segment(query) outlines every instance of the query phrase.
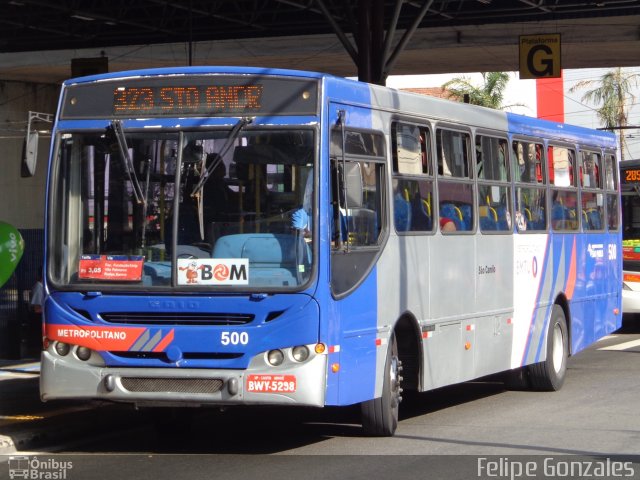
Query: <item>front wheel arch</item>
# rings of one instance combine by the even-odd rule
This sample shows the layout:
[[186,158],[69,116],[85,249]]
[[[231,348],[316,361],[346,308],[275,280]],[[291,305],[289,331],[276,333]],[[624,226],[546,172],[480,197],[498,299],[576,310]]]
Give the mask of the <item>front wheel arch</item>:
[[405,391],[421,391],[422,385],[422,376],[423,354],[421,331],[419,323],[411,313],[405,312],[397,321],[393,330],[398,346],[398,355],[402,365],[402,372],[403,382],[402,386]]
[[567,327],[568,351],[568,355],[571,356],[573,351],[572,346],[572,337],[571,333],[572,331],[571,326],[572,322],[571,315],[571,311],[568,300],[565,295],[562,293],[557,297],[554,305],[558,305],[563,310]]
[[382,396],[361,403],[361,419],[364,432],[368,435],[375,436],[393,436],[397,428],[399,415],[398,416],[399,404],[402,399],[401,394],[402,390],[401,385],[402,377],[400,374],[402,370],[402,366],[398,356],[398,350],[395,333],[389,337],[389,344],[387,349],[383,377]]

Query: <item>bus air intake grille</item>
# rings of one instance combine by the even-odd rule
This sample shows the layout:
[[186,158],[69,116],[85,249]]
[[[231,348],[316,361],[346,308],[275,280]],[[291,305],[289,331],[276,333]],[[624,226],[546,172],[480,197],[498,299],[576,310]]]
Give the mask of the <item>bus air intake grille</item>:
[[107,322],[111,323],[128,324],[146,324],[179,325],[242,325],[247,324],[253,321],[255,317],[253,314],[221,313],[179,312],[108,312],[100,314],[101,318]]
[[[240,358],[245,354],[241,353],[216,352],[182,352],[182,358],[186,360],[230,360]],[[109,351],[110,354],[121,358],[143,360],[161,360],[166,362],[169,361],[165,352],[141,351]]]
[[121,377],[122,387],[131,392],[143,392],[156,393],[160,392],[169,393],[208,394],[213,394],[219,392],[223,385],[222,379],[194,378],[154,378],[132,377]]

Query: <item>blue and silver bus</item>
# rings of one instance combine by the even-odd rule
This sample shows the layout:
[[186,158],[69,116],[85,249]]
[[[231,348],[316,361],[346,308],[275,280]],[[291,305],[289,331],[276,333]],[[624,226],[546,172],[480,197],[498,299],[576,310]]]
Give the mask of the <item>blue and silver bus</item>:
[[418,95],[317,73],[253,68],[193,67],[119,72],[65,81],[54,126],[47,195],[45,336],[41,370],[41,399],[99,399],[145,406],[287,405],[324,407],[361,404],[363,430],[372,435],[394,434],[403,390],[421,392],[501,372],[527,388],[556,391],[564,382],[568,357],[621,326],[621,227],[615,137],[611,134]]

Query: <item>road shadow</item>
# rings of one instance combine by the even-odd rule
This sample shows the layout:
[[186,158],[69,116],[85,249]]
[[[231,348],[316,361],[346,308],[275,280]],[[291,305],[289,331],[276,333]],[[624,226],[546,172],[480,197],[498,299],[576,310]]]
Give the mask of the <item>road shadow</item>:
[[[136,430],[117,432],[96,439],[89,438],[70,446],[69,451],[85,453],[107,453],[218,454],[274,454],[312,445],[336,437],[365,437],[360,425],[360,407],[356,405],[345,407],[308,408],[300,407],[233,407],[222,410],[218,408],[196,409],[186,409],[160,408],[137,412],[142,420]],[[475,381],[422,393],[405,393],[400,411],[401,421],[501,393],[506,391],[501,383]]]
[[640,333],[640,314],[623,314],[622,323],[621,328],[613,333],[620,334],[622,333],[627,334],[636,334]]

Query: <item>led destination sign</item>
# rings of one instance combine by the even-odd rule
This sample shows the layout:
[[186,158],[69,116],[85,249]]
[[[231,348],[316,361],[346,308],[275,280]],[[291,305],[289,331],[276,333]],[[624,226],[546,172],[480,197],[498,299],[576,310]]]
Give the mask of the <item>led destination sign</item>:
[[262,98],[264,87],[261,83],[253,85],[227,85],[147,87],[119,87],[114,90],[113,99],[113,111],[114,115],[163,114],[186,114],[204,112],[211,114],[220,113],[232,113],[243,114],[260,112],[262,107]]
[[640,183],[640,167],[636,168],[622,168],[622,184],[636,184]]
[[193,116],[206,117],[210,116],[311,115],[317,114],[318,102],[318,82],[314,79],[285,77],[214,75],[198,75],[194,76],[167,76],[120,79],[90,83],[84,83],[68,86],[65,90],[61,114],[61,119],[177,117]]

